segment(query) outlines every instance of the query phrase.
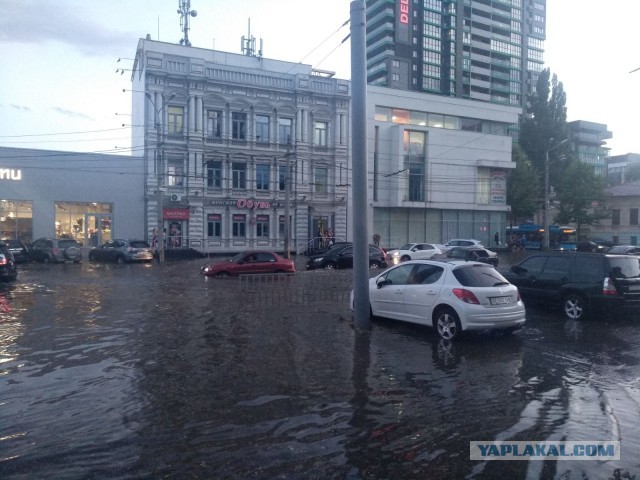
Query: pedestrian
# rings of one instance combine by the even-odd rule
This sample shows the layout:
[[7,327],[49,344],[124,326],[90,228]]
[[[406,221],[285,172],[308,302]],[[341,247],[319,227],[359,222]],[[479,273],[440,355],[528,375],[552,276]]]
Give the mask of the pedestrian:
[[375,234],[374,233],[373,238],[374,245],[379,246],[380,242],[380,236],[379,234]]
[[155,227],[152,231],[151,242],[150,241],[151,247],[152,249],[156,250],[157,248],[158,241],[157,234],[157,230]]
[[495,247],[496,246],[500,246],[501,244],[500,237],[500,233],[498,232],[496,232],[494,236]]

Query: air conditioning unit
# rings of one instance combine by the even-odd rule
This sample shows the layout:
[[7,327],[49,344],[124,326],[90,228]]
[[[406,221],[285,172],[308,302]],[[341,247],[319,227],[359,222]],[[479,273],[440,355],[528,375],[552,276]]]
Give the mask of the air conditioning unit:
[[178,202],[182,200],[182,195],[180,194],[172,194],[170,198],[172,200],[170,201]]

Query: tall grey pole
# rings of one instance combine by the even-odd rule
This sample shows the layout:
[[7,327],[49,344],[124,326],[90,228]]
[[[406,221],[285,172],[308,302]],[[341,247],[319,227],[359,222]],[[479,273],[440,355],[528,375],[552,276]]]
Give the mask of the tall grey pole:
[[[544,222],[543,226],[544,230],[543,235],[543,251],[548,251],[550,246],[550,234],[549,230],[550,224],[549,213],[549,203],[550,199],[549,190],[549,146],[548,144],[545,150],[545,160],[544,183]],[[554,139],[550,139],[550,143],[551,141]]]
[[290,169],[291,146],[291,142],[289,141],[287,146],[286,161],[285,186],[285,207],[284,230],[284,255],[288,260],[290,257],[290,203],[291,186]]
[[354,325],[356,329],[367,329],[371,328],[369,292],[368,288],[369,274],[367,189],[366,106],[366,13],[364,0],[351,1],[350,8],[351,62],[352,112],[351,120],[352,124],[352,195],[353,215],[351,215],[353,226],[354,249],[353,268],[354,308]]

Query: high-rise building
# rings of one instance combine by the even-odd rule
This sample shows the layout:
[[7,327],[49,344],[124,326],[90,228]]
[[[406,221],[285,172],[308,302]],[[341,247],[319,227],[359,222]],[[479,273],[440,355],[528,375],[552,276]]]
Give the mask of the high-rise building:
[[367,0],[367,81],[371,85],[484,101],[525,108],[527,96],[535,86],[538,75],[542,71],[546,21],[546,0]]
[[610,148],[606,146],[605,140],[612,138],[612,132],[607,130],[607,125],[598,123],[581,120],[569,122],[567,124],[572,151],[575,153],[580,161],[593,167],[596,175],[607,176],[607,160]]

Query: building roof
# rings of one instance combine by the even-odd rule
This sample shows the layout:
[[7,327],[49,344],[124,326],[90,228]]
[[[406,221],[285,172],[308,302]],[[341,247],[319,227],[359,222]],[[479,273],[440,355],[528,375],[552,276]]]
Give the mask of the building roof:
[[640,196],[640,181],[635,181],[614,186],[607,189],[607,194],[614,197],[636,196]]

